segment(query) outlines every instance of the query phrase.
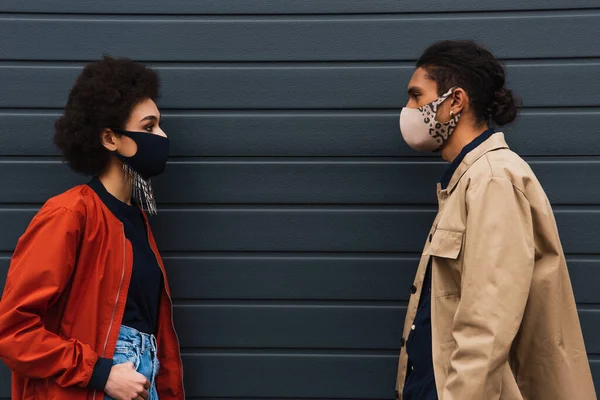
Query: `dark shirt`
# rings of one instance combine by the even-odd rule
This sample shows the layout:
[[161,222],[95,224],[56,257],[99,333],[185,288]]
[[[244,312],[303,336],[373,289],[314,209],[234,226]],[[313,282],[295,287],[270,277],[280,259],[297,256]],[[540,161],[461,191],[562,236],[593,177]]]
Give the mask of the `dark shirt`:
[[[107,191],[99,179],[94,178],[88,184],[97,194],[110,211],[123,223],[125,236],[131,244],[133,251],[133,266],[130,284],[128,290],[126,306],[121,324],[145,333],[154,334],[156,330],[160,294],[163,281],[163,277],[155,254],[150,246],[146,223],[139,206],[132,201],[132,205],[128,205],[116,198]],[[103,389],[106,383],[112,362],[102,358],[96,365],[90,386]]]
[[98,179],[93,179],[89,184],[113,214],[123,223],[126,239],[130,241],[133,251],[133,267],[122,324],[144,333],[155,334],[156,328],[159,299],[163,277],[155,254],[150,246],[146,224],[140,208],[135,204],[127,205],[110,194]]
[[431,296],[431,268],[428,266],[423,284],[423,288],[419,303],[418,310],[413,323],[415,329],[410,332],[406,345],[409,358],[408,365],[408,372],[403,392],[403,400],[438,400],[433,367],[432,350],[431,315],[431,308],[430,304]]
[[[417,313],[413,322],[413,327],[406,342],[406,350],[409,358],[408,365],[408,371],[403,392],[403,400],[437,400],[438,398],[435,381],[432,354],[431,311],[431,260],[430,260],[424,280]],[[488,139],[495,131],[490,128],[484,132],[463,148],[461,152],[448,167],[440,182],[442,189],[446,189],[457,168],[462,162],[466,155]]]
[[450,181],[456,170],[460,165],[466,156],[468,154],[492,136],[495,132],[494,128],[490,128],[482,133],[463,148],[459,154],[450,164],[446,170],[440,182],[442,189],[446,189]]

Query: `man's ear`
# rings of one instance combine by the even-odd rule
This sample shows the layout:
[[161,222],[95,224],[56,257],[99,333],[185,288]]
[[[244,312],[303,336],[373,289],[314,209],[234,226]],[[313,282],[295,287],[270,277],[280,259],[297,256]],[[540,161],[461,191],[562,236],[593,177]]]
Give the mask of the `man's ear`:
[[457,88],[451,95],[452,98],[450,107],[455,116],[467,108],[469,100],[467,94],[465,90],[461,88]]
[[117,150],[118,138],[112,130],[107,128],[102,131],[101,136],[101,141],[104,147],[108,150],[112,152],[116,151]]

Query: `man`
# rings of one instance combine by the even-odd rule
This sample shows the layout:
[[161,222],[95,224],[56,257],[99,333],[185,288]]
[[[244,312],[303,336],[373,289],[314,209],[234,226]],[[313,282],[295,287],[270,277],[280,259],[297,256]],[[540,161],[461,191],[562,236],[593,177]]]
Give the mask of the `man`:
[[492,128],[512,122],[517,117],[517,100],[505,85],[505,70],[490,52],[469,41],[444,41],[433,45],[421,56],[408,87],[409,100],[400,117],[401,132],[408,145],[421,152],[440,151],[443,159],[450,163],[438,186],[439,211],[429,234],[413,285],[403,333],[397,380],[397,398],[405,400],[466,400],[561,399],[592,400],[596,397],[569,276],[555,221],[549,201],[530,167],[508,147],[503,134]]

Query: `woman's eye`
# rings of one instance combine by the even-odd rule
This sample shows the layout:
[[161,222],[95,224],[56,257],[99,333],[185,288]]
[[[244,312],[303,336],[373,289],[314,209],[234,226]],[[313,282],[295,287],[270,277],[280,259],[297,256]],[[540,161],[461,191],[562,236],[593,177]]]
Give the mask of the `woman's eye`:
[[151,133],[153,131],[154,125],[150,125],[148,126],[147,126],[144,128],[146,131]]

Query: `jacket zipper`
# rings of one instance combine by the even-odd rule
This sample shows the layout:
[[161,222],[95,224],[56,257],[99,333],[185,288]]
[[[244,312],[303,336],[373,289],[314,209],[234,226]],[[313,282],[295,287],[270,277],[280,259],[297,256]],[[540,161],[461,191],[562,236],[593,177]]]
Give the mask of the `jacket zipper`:
[[[105,355],[108,342],[114,321],[114,317],[116,313],[116,309],[118,304],[118,300],[120,296],[121,291],[125,273],[126,251],[126,238],[124,230],[124,226],[122,226],[123,232],[123,255],[122,274],[121,279],[114,306],[112,315],[111,320],[107,334],[102,354],[103,358]],[[93,400],[95,400],[96,396],[97,390],[94,390]]]
[[160,268],[160,263],[157,255],[153,247],[150,242],[150,227],[148,223],[146,223],[146,226],[148,234],[149,245],[152,251],[155,256],[156,261],[163,276],[163,288],[165,288],[165,293],[169,301],[171,308],[171,326],[176,339],[179,354],[181,377],[181,385],[183,393],[183,397],[185,400],[185,389],[183,379],[183,364],[181,356],[181,350],[180,344],[177,333],[174,326],[173,317],[173,304],[172,300],[165,287],[165,284],[167,280],[165,273],[162,268]]

